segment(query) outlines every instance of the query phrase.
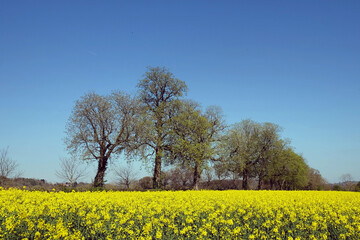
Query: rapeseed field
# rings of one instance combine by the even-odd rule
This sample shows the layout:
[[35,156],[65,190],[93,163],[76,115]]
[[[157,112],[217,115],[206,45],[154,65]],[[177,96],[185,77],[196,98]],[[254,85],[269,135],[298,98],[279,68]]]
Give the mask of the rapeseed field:
[[0,189],[0,239],[157,239],[312,239],[360,239],[360,194],[352,192],[279,191],[213,191],[113,192],[43,192],[12,189],[6,190]]

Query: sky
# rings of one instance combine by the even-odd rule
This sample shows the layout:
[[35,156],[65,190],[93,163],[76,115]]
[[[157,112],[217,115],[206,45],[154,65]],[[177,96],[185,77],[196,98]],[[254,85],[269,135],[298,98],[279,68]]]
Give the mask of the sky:
[[[351,174],[354,180],[360,180],[360,1],[211,1],[49,1],[21,1],[1,0],[0,5],[0,150],[9,147],[9,156],[18,163],[24,177],[42,179],[52,182],[60,182],[55,173],[59,168],[60,159],[68,156],[64,142],[66,124],[76,101],[90,91],[105,95],[117,89],[136,95],[136,86],[149,66],[165,66],[179,79],[185,81],[189,89],[187,97],[198,102],[203,106],[217,105],[223,109],[226,122],[231,125],[244,119],[251,119],[258,122],[270,122],[280,125],[283,129],[281,136],[289,139],[296,152],[303,155],[310,167],[318,169],[324,178],[333,183],[338,182],[343,174]],[[94,164],[86,166],[90,170],[85,180],[90,182],[95,175]],[[110,165],[110,169],[117,165],[125,165],[125,159],[117,159]],[[143,167],[138,172],[139,176],[152,175]]]

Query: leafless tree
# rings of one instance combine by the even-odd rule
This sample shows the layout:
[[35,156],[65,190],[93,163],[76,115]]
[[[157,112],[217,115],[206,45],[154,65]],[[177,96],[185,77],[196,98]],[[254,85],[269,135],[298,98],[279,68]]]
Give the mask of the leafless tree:
[[187,168],[185,167],[178,167],[169,171],[170,181],[170,187],[175,190],[186,189],[190,188],[192,184],[193,172]]
[[344,183],[353,181],[353,179],[351,175],[349,174],[343,174],[340,179],[342,180],[340,181]]
[[351,174],[347,173],[348,174],[343,174],[340,178],[341,182],[343,186],[346,190],[352,190],[352,189],[355,185],[355,183],[353,181],[353,176],[352,178]]
[[5,148],[0,150],[0,177],[4,177],[7,178],[12,176],[17,177],[18,177],[22,174],[20,173],[21,172],[17,173],[18,166],[18,163],[14,160],[9,157],[8,152],[9,147]]
[[86,175],[86,172],[84,168],[81,168],[79,160],[75,159],[67,158],[62,158],[60,164],[60,168],[56,173],[57,177],[61,178],[60,179],[64,180],[70,184],[70,186],[74,186],[75,183]]
[[114,170],[116,177],[116,181],[120,184],[118,185],[124,186],[127,188],[125,189],[130,189],[130,185],[135,181],[136,172],[133,169],[132,165],[130,164],[128,164],[128,165],[124,167],[120,167]]
[[102,96],[95,93],[91,93],[87,94],[77,101],[67,125],[67,134],[66,143],[70,152],[80,154],[82,160],[97,161],[98,165],[97,172],[93,183],[95,188],[104,186],[104,177],[110,158],[120,154],[127,150],[131,149],[132,145],[135,141],[137,134],[135,130],[141,128],[136,124],[138,110],[137,100],[121,92],[115,92],[110,95]]

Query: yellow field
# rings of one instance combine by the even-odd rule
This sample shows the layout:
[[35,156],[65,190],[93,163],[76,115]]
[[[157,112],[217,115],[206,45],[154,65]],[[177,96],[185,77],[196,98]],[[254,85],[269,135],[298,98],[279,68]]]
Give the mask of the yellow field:
[[57,192],[34,192],[23,190],[9,189],[11,190],[0,190],[0,239],[162,239],[360,239],[360,194],[349,192],[311,192],[301,191],[294,192],[278,191],[202,191],[168,192],[76,192],[69,193]]

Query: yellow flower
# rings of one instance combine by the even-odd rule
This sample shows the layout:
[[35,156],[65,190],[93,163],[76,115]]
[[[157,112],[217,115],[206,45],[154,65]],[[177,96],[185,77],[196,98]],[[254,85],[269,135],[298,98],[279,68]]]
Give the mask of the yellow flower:
[[36,232],[34,238],[36,240],[40,239],[41,238],[41,234],[38,232]]
[[29,232],[36,233],[33,239],[90,239],[94,236],[107,236],[107,239],[117,239],[121,238],[134,239],[170,238],[179,239],[207,239],[211,238],[236,239],[252,238],[257,239],[292,239],[299,240],[304,231],[309,233],[307,239],[328,239],[330,230],[335,229],[338,237],[342,239],[360,239],[360,219],[359,214],[360,199],[358,193],[345,192],[273,191],[198,191],[176,192],[73,192],[69,193],[53,191],[49,192],[29,191],[21,189],[9,189],[5,190],[0,188],[0,216],[3,220],[1,228],[0,239],[5,238],[16,232],[20,239],[28,236]]
[[162,232],[161,231],[157,231],[156,233],[156,237],[157,239],[161,239],[162,237]]

